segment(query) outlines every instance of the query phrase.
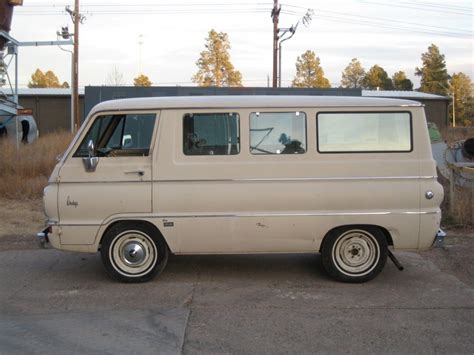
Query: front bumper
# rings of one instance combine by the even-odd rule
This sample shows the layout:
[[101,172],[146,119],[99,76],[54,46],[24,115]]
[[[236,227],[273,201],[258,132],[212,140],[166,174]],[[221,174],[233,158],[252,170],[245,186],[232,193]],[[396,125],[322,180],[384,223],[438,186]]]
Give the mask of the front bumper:
[[49,248],[47,247],[51,246],[56,249],[61,249],[60,236],[60,231],[58,227],[58,226],[52,224],[48,224],[48,226],[40,232],[36,234],[40,247],[45,248]]
[[49,235],[51,232],[51,226],[49,226],[42,231],[37,233],[36,235],[38,239],[40,247],[43,248],[47,248],[49,243]]

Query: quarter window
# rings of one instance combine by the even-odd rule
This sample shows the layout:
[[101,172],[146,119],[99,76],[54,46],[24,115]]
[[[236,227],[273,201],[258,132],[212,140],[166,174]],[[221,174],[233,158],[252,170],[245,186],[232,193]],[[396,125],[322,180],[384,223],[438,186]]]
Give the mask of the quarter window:
[[239,116],[237,113],[196,113],[184,115],[183,122],[183,151],[185,155],[234,155],[240,153]]
[[408,152],[412,150],[411,129],[411,115],[407,112],[358,113],[319,113],[317,116],[318,151],[324,153],[359,152]]
[[293,112],[263,113],[256,112],[250,114],[250,152],[255,155],[270,154],[301,154],[306,152],[307,143],[306,140],[306,115],[302,112]]
[[83,157],[88,156],[87,147],[89,141],[93,140],[97,156],[148,156],[154,127],[156,116],[155,114],[123,114],[121,115],[108,115],[100,116],[96,119],[83,140],[75,155],[77,157]]

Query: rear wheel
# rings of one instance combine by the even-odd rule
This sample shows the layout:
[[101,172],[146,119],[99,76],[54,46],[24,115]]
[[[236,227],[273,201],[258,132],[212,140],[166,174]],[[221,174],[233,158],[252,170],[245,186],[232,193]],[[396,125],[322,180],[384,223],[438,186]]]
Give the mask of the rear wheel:
[[327,272],[338,281],[354,283],[359,283],[368,281],[374,278],[381,272],[385,265],[387,258],[388,250],[387,241],[383,233],[379,228],[370,226],[345,227],[336,228],[327,235],[321,250],[323,265]]
[[113,278],[118,281],[132,283],[145,282],[150,280],[161,273],[166,265],[168,258],[169,251],[165,242],[161,235],[152,227],[148,225],[132,222],[124,222],[111,227],[105,234],[102,242],[101,251],[101,256],[107,273]]

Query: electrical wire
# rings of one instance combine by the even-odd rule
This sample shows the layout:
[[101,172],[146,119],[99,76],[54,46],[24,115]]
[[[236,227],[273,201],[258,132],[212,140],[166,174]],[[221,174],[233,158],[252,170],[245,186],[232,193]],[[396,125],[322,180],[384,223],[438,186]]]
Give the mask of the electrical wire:
[[[341,12],[325,10],[317,10],[317,13],[325,13],[329,14],[345,16],[349,17],[362,18],[370,20],[378,20],[383,21],[386,23],[392,23],[404,25],[409,25],[419,27],[424,27],[436,29],[444,29],[457,32],[468,35],[472,36],[474,34],[472,31],[462,30],[457,28],[435,25],[431,25],[412,22],[402,21],[385,18],[370,16],[365,16],[357,14],[353,14]],[[281,4],[290,7],[296,7],[306,9],[302,7],[293,5]],[[298,15],[302,15],[302,12],[297,11],[293,14]]]
[[[380,28],[392,29],[414,33],[426,34],[433,35],[438,35],[457,38],[472,38],[472,34],[464,33],[456,33],[444,31],[437,31],[413,27],[406,27],[398,26],[377,22],[366,20],[360,20],[337,16],[324,15],[324,16],[315,14],[312,18],[317,18],[322,20],[340,22],[344,23],[348,23]],[[287,14],[300,16],[301,14],[297,12],[287,11],[282,11],[282,13]]]
[[[269,13],[272,8],[257,8],[260,6],[268,6],[272,3],[265,3],[235,3],[221,4],[203,3],[181,4],[86,4],[81,6],[82,8],[95,7],[95,9],[85,13],[89,16],[126,15],[171,15],[194,14],[252,14]],[[377,17],[365,16],[354,14],[332,11],[322,10],[318,10],[313,17],[323,20],[367,26],[372,27],[390,29],[415,33],[461,38],[472,38],[474,32],[443,26],[437,26]],[[43,10],[37,11],[27,10],[28,8],[33,7],[41,8],[61,6],[54,4],[32,4],[34,5],[25,6],[23,11],[17,11],[15,15],[35,16],[64,15],[65,11],[60,9],[54,10]],[[288,4],[282,4],[283,7],[280,13],[291,15],[299,16],[303,15],[303,11],[284,9],[287,7],[298,9],[307,10],[307,8],[301,6]],[[399,5],[391,5],[378,2],[364,0],[364,2],[387,6],[397,6]],[[437,5],[432,3],[420,3],[416,2],[425,6],[432,6]],[[408,1],[404,1],[400,3],[410,4],[414,2]],[[241,6],[251,6],[256,8],[248,8]],[[202,8],[206,6],[211,6],[214,8]],[[438,5],[446,7],[450,5]],[[324,16],[318,14],[320,13],[325,14]],[[193,8],[197,6],[201,8]]]

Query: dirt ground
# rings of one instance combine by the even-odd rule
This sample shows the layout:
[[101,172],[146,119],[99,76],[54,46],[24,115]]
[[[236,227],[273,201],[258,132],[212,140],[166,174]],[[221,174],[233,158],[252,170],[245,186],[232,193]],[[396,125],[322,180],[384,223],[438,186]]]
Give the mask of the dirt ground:
[[[42,207],[42,202],[40,199],[23,201],[3,199],[0,198],[0,214],[2,222],[0,225],[0,251],[11,250],[30,250],[39,248],[36,239],[35,235],[44,225],[44,217]],[[427,259],[434,263],[440,270],[455,276],[461,281],[471,286],[474,286],[474,258],[471,251],[474,250],[474,229],[450,229],[443,247],[419,252],[422,257]]]
[[41,199],[31,200],[13,200],[0,198],[0,251],[4,250],[21,249],[34,249],[38,248],[35,236],[41,229],[44,225],[45,218],[43,214],[42,203]]

